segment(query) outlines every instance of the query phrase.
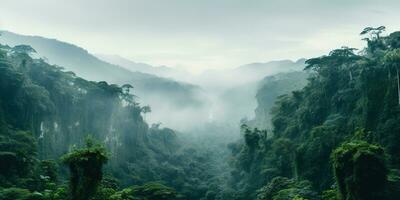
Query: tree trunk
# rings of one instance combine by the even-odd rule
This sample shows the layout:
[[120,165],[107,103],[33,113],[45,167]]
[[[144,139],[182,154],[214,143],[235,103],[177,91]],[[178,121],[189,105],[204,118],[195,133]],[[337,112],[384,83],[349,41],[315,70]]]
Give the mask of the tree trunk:
[[353,79],[353,76],[351,70],[349,72],[350,81],[354,80]]
[[396,70],[397,74],[397,83],[398,97],[398,102],[400,106],[400,85],[399,74],[399,70],[397,66]]

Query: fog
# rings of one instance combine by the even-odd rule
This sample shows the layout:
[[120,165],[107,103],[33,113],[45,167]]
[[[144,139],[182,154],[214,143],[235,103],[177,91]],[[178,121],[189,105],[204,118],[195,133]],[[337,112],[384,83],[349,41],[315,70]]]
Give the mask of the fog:
[[[146,114],[145,118],[150,124],[154,123],[156,124],[161,123],[162,126],[169,127],[182,132],[188,132],[195,133],[206,125],[212,124],[224,127],[234,128],[235,132],[231,133],[224,133],[224,134],[236,136],[239,131],[240,121],[244,119],[251,120],[254,116],[254,111],[257,105],[255,97],[258,89],[261,85],[260,80],[267,76],[271,76],[281,72],[301,71],[304,67],[304,59],[300,59],[294,62],[289,60],[274,61],[263,63],[253,63],[226,70],[209,70],[199,74],[195,74],[187,72],[177,71],[176,73],[172,72],[164,76],[183,82],[192,84],[197,86],[201,89],[195,91],[194,97],[199,100],[201,104],[189,106],[172,105],[171,102],[165,102],[162,95],[152,94],[150,95],[144,91],[138,92],[138,96],[144,98],[139,98],[139,102],[150,105],[152,112]],[[117,65],[122,63],[113,63]]]
[[313,200],[362,199],[400,199],[400,80],[400,0],[123,0],[0,0],[0,199],[24,200],[29,199],[52,200],[57,199],[86,200],[98,199],[217,200],[305,199]]
[[60,7],[60,1],[48,0],[19,0],[1,0],[0,28],[24,34],[38,35],[70,42],[83,47],[93,53],[120,55],[136,62],[141,62],[153,65],[165,65],[193,72],[231,68],[248,63],[280,59],[290,59],[295,60],[302,57],[312,57],[328,53],[330,49],[346,45],[359,48],[363,44],[357,36],[363,27],[385,25],[390,31],[399,29],[398,20],[399,16],[398,7],[400,2],[396,0],[375,1],[371,0],[332,1],[324,0],[257,0],[253,1],[231,0],[212,0],[192,1],[172,0],[168,1],[158,0],[75,0],[63,1]]
[[[218,123],[236,126],[242,118],[253,118],[256,105],[255,96],[260,80],[266,76],[278,73],[302,69],[303,57],[312,57],[324,54],[345,44],[354,47],[362,48],[362,43],[358,35],[361,29],[367,26],[387,25],[389,31],[398,29],[398,9],[399,1],[387,0],[383,3],[376,1],[315,1],[311,0],[285,1],[270,0],[264,1],[186,1],[174,0],[166,2],[162,1],[125,0],[111,1],[81,1],[73,0],[63,3],[62,7],[55,1],[46,0],[34,1],[22,1],[4,0],[0,14],[0,28],[23,34],[55,38],[50,45],[42,45],[42,38],[35,38],[39,41],[14,39],[11,44],[27,43],[31,45],[51,63],[60,65],[84,78],[97,81],[106,81],[119,84],[129,83],[135,87],[134,91],[141,105],[150,105],[153,111],[145,116],[149,123],[158,123],[185,132],[206,123]],[[66,44],[59,44],[57,40],[68,42],[81,47],[81,51],[69,52],[75,46],[70,46],[60,51]],[[90,55],[95,53],[101,59],[118,66],[111,66]],[[117,67],[123,67],[131,71],[140,73],[129,74]]]
[[152,108],[152,112],[146,115],[146,120],[150,123],[160,123],[166,127],[170,127],[183,132],[191,132],[196,129],[210,123],[233,127],[238,131],[239,122],[243,119],[252,119],[254,116],[254,111],[257,105],[255,96],[260,85],[260,80],[265,77],[284,72],[299,71],[304,68],[305,59],[299,59],[295,61],[286,60],[252,63],[240,66],[234,66],[227,69],[221,69],[207,70],[201,73],[193,73],[180,69],[173,68],[166,66],[152,66],[147,64],[135,62],[117,55],[110,55],[98,54],[97,57],[111,63],[125,68],[132,71],[138,71],[153,74],[160,77],[169,78],[184,83],[188,83],[198,87],[194,92],[193,98],[201,103],[190,106],[175,105],[163,100],[163,96],[159,94],[149,94],[149,90],[141,91],[137,91],[140,103],[149,104]]

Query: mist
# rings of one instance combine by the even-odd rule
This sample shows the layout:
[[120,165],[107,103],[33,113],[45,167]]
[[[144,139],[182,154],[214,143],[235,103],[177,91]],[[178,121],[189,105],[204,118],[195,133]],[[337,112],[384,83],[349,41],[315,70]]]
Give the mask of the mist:
[[[83,2],[76,0],[65,2],[62,9],[53,0],[25,1],[22,7],[19,1],[3,0],[0,16],[0,29],[4,29],[22,34],[35,35],[67,41],[83,47],[92,53],[101,54],[119,55],[133,61],[158,66],[164,65],[192,72],[201,72],[208,70],[233,68],[247,63],[286,59],[295,60],[304,57],[313,57],[328,53],[331,49],[346,45],[361,48],[363,44],[359,39],[358,34],[364,27],[385,24],[390,31],[399,28],[397,21],[399,14],[396,9],[400,3],[395,0],[385,0],[384,4],[372,0],[332,1],[298,0],[294,1],[284,0],[247,1],[229,0],[190,2],[175,0],[165,2],[157,0],[134,0],[100,1],[88,0]],[[343,8],[342,3],[347,4]]]
[[[197,90],[194,97],[203,103],[193,106],[174,106],[169,103],[162,100],[162,96],[158,95],[153,95],[149,96],[145,93],[138,93],[139,96],[146,97],[138,101],[148,103],[154,110],[145,116],[150,123],[162,123],[163,126],[170,127],[183,132],[190,132],[209,123],[220,124],[232,127],[239,127],[241,120],[245,119],[249,120],[255,117],[255,110],[257,105],[256,98],[257,91],[262,85],[261,80],[266,77],[275,75],[279,73],[284,73],[298,71],[302,71],[304,67],[304,58],[297,61],[286,60],[261,63],[253,63],[224,70],[209,70],[199,74],[187,72],[183,75],[181,70],[176,73],[172,70],[165,76],[180,81],[192,84],[197,86],[201,89]],[[237,138],[238,128],[236,132],[231,134]],[[123,67],[129,68],[129,66],[120,65]],[[112,64],[122,64],[116,62]]]
[[128,200],[396,200],[400,199],[400,27],[400,0],[254,0],[250,1],[236,0],[84,0],[59,1],[55,0],[2,0],[0,4],[0,200]]
[[194,85],[199,87],[194,94],[194,99],[199,99],[200,104],[185,106],[181,104],[171,105],[171,102],[165,102],[160,94],[154,94],[150,95],[145,91],[138,91],[139,101],[149,105],[153,108],[151,113],[146,114],[146,118],[149,123],[160,123],[165,127],[170,127],[183,132],[197,132],[195,130],[207,124],[213,123],[236,128],[235,132],[225,134],[237,137],[238,135],[240,122],[245,119],[250,120],[255,117],[255,110],[257,106],[256,97],[257,90],[262,86],[261,80],[266,77],[275,75],[279,73],[285,73],[303,70],[305,59],[299,59],[295,61],[287,60],[270,61],[253,63],[240,66],[233,66],[226,69],[219,69],[209,70],[199,73],[195,73],[181,69],[165,66],[152,66],[148,64],[140,63],[135,62],[117,55],[96,54],[99,58],[108,62],[125,68],[131,71],[138,71],[153,74],[160,77],[169,78],[180,82]]
[[[174,93],[168,90],[164,91],[159,90],[153,91],[152,83],[143,88],[139,87],[134,87],[133,92],[137,97],[137,101],[142,105],[147,105],[151,107],[151,112],[144,114],[145,120],[150,124],[156,124],[161,127],[171,128],[182,133],[204,138],[209,137],[210,131],[214,133],[213,137],[224,137],[225,144],[239,138],[240,134],[240,126],[243,120],[252,120],[255,116],[255,110],[257,106],[256,95],[262,84],[261,79],[281,73],[300,71],[304,69],[304,63],[305,59],[299,59],[295,61],[285,60],[251,63],[222,70],[207,70],[201,73],[195,73],[177,69],[166,66],[153,66],[141,63],[136,63],[125,58],[120,57],[116,60],[110,59],[110,56],[101,55],[100,58],[110,63],[129,70],[133,72],[141,72],[155,75],[159,77],[173,80],[183,84],[194,86],[189,93]],[[124,58],[124,62],[120,61]]]

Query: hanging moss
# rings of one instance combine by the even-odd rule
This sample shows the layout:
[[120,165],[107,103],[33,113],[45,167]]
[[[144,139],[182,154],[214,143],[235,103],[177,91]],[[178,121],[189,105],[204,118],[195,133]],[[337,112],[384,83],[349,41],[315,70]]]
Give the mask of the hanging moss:
[[94,144],[92,140],[88,139],[86,142],[86,148],[76,149],[62,157],[62,161],[69,166],[70,172],[70,186],[71,196],[73,200],[87,200],[95,194],[98,186],[102,179],[102,169],[103,165],[107,162],[108,158],[106,151],[103,147],[97,144]]
[[384,199],[386,186],[387,186],[387,176],[388,172],[385,161],[385,154],[383,148],[377,145],[373,145],[363,141],[356,141],[352,142],[346,143],[336,149],[333,153],[332,158],[334,171],[337,185],[340,193],[341,199],[346,200],[369,200]]

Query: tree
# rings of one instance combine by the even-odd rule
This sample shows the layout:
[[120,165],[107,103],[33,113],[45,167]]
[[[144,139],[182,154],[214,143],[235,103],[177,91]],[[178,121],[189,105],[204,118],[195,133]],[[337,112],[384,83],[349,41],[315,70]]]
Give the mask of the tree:
[[149,106],[142,106],[144,107],[140,107],[142,108],[140,109],[144,116],[145,119],[146,114],[150,112],[151,112],[151,107]]
[[[306,60],[306,65],[305,70],[311,69],[321,74],[321,75],[325,75],[325,73],[322,73],[328,69],[333,68],[334,70],[338,70],[334,68],[336,67],[343,66],[347,66],[348,64],[353,62],[361,58],[353,52],[357,49],[344,46],[339,49],[336,49],[331,51],[328,56],[323,56]],[[352,75],[350,70],[350,79],[352,79]]]
[[102,179],[102,166],[107,162],[108,158],[105,148],[99,144],[95,144],[93,140],[89,136],[86,140],[86,148],[76,149],[62,157],[62,161],[69,166],[70,172],[70,186],[71,196],[73,200],[87,200],[95,194],[98,186]]
[[[12,182],[17,182],[19,178],[24,178],[28,177],[32,175],[32,169],[36,163],[37,149],[36,151],[37,146],[34,137],[28,132],[8,130],[2,130],[0,121],[0,177],[5,177],[1,180],[6,180]],[[0,186],[5,183],[4,182],[0,182]]]
[[246,145],[248,146],[251,151],[257,149],[259,146],[260,135],[259,132],[260,132],[257,128],[253,131],[249,130],[251,129],[246,129],[245,132],[244,137]]
[[146,114],[147,113],[151,112],[151,107],[149,106],[143,106],[141,109],[142,113]]
[[33,53],[36,53],[36,50],[31,47],[32,46],[26,45],[16,45],[18,46],[14,46],[12,49],[13,52],[18,53],[23,53],[29,55]]
[[[364,30],[359,34],[362,35],[371,34],[369,35],[373,37],[372,38],[378,39],[380,38],[380,34],[385,31],[386,27],[384,26],[381,26],[377,27],[368,27],[364,28]],[[367,37],[366,40],[369,40]]]
[[131,89],[135,88],[130,84],[125,84],[121,86],[123,94],[124,93],[125,94],[129,94]]
[[[385,62],[390,66],[393,66],[396,70],[397,86],[398,100],[399,106],[400,104],[400,83],[399,76],[400,58],[400,49],[398,48],[393,50],[386,53],[386,54],[384,58]],[[389,70],[390,72],[390,67]]]
[[38,170],[34,173],[38,174],[39,178],[39,184],[36,184],[35,187],[38,191],[53,190],[57,189],[56,188],[58,171],[58,166],[56,162],[52,160],[42,160],[38,165]]
[[122,88],[121,96],[122,100],[124,100],[127,105],[131,105],[136,106],[139,104],[135,102],[135,98],[138,97],[132,94],[131,93],[131,89],[135,88],[132,85],[128,84],[124,84],[123,86],[122,84],[121,90]]
[[1,189],[0,190],[0,199],[3,200],[43,200],[43,198],[41,194],[39,193],[32,193],[28,190],[27,189],[15,188],[11,187],[13,188]]
[[362,36],[366,35],[368,34],[369,36],[365,38],[361,39],[367,41],[368,47],[366,50],[365,48],[366,52],[372,53],[369,55],[374,55],[373,53],[377,50],[384,48],[385,48],[385,45],[380,35],[384,32],[386,28],[384,26],[381,26],[377,27],[367,27],[359,34]]
[[134,186],[130,187],[118,192],[111,196],[110,200],[175,200],[180,199],[180,196],[173,188],[169,187],[157,182],[150,182],[140,186]]
[[307,199],[308,200],[312,200],[317,199],[316,193],[312,189],[311,183],[308,181],[297,181],[293,179],[289,179],[284,177],[275,177],[271,182],[257,191],[257,200],[303,200]]
[[385,153],[382,147],[375,145],[373,145],[363,141],[354,141],[342,145],[335,150],[332,155],[332,159],[336,182],[337,183],[341,199],[346,200],[369,200],[384,199],[387,182],[387,178],[388,170],[385,162]]

